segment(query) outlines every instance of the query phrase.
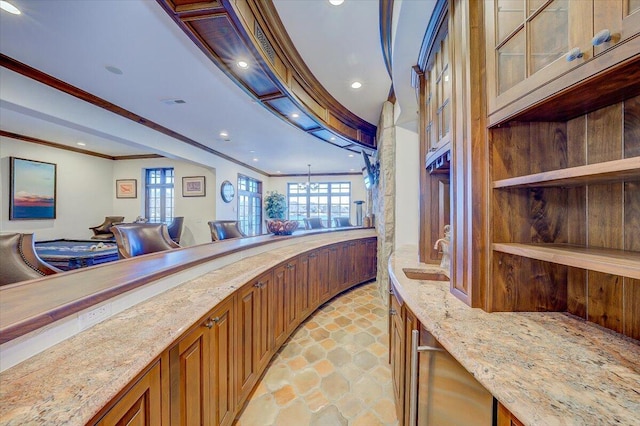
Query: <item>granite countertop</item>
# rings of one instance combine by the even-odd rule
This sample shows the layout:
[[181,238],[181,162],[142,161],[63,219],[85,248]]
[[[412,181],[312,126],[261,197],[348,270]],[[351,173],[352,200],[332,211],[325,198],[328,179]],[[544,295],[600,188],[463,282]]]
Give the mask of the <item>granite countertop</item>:
[[469,307],[450,293],[448,282],[410,280],[403,274],[403,268],[429,269],[440,272],[437,266],[418,263],[416,246],[405,246],[395,252],[389,260],[389,274],[399,295],[429,332],[488,390],[520,420],[526,425],[640,425],[640,346],[637,341],[564,313],[489,313]]
[[231,295],[242,285],[283,261],[306,251],[330,244],[353,239],[375,237],[374,230],[362,230],[301,237],[293,244],[268,250],[260,254],[248,257],[215,270],[151,298],[36,355],[0,374],[0,425],[85,425],[129,383],[187,330],[201,319],[216,305]]

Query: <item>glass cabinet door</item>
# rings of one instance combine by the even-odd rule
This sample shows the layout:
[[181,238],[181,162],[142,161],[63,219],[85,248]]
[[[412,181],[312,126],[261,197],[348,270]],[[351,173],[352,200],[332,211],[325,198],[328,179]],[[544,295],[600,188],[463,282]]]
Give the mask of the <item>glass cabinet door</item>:
[[[498,108],[543,85],[591,57],[591,40],[593,29],[593,4],[591,0],[494,0],[486,2],[487,41],[488,67],[495,80],[490,86],[489,97],[495,97],[495,103],[490,99],[490,109]],[[575,48],[583,53],[568,61],[568,53]]]

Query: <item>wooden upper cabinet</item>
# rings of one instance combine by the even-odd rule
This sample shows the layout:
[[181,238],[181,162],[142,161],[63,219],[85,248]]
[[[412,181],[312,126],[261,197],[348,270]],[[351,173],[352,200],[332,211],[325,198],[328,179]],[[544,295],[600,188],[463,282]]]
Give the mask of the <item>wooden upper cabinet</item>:
[[157,361],[147,373],[143,375],[127,393],[121,398],[116,403],[96,425],[99,426],[122,425],[139,426],[159,426],[162,424],[161,417],[161,402],[162,396],[160,374],[160,361]]
[[[503,107],[534,88],[543,84],[589,59],[592,55],[588,52],[590,44],[589,35],[593,33],[593,14],[590,0],[575,2],[567,0],[554,0],[550,2],[518,0],[491,0],[486,3],[487,77],[490,112]],[[574,59],[570,61],[565,56],[574,48],[578,49]]]
[[425,94],[424,98],[425,122],[425,141],[427,145],[427,154],[426,164],[428,165],[432,162],[431,158],[441,156],[451,141],[451,127],[452,105],[451,95],[452,91],[452,80],[449,56],[449,39],[445,24],[443,31],[434,45],[434,52],[430,67],[425,71],[424,88]]
[[636,0],[583,0],[579,1],[565,0],[490,0],[485,2],[486,52],[488,107],[490,114],[507,106],[540,87],[580,66],[619,43],[637,35],[640,31],[640,11]]

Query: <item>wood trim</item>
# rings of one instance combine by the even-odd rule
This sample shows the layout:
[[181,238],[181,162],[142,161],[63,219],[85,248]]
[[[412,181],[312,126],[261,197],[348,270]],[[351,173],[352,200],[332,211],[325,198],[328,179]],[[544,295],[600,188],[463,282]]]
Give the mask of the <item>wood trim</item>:
[[30,143],[34,143],[58,149],[65,150],[115,161],[120,160],[152,159],[161,158],[165,158],[164,156],[157,154],[142,154],[118,156],[110,156],[92,151],[65,145],[28,136],[5,131],[0,129],[0,136],[2,136]]
[[433,11],[422,42],[418,57],[418,65],[422,71],[429,69],[428,65],[432,58],[434,53],[434,48],[437,44],[448,31],[447,19],[447,15],[449,12],[448,0],[438,0]]
[[8,69],[72,96],[125,118],[163,134],[229,161],[233,163],[249,169],[257,173],[267,176],[267,173],[251,165],[246,164],[196,141],[154,122],[116,105],[106,100],[85,91],[36,69],[0,53],[0,66]]
[[[131,290],[151,283],[160,279],[233,253],[288,239],[337,232],[350,232],[362,230],[361,228],[315,231],[303,231],[294,236],[281,236],[267,235],[222,241],[146,255],[141,257],[125,259],[88,269],[81,269],[52,275],[48,277],[11,284],[0,287],[0,310],[4,313],[0,318],[0,345],[73,314]],[[35,299],[34,294],[40,295]]]
[[[390,77],[392,77],[392,38],[391,34],[392,30],[392,21],[394,0],[380,0],[379,5],[379,23],[381,47],[386,68]],[[393,89],[393,82],[392,84],[392,91]]]
[[14,133],[3,130],[0,129],[0,136],[1,136],[25,142],[34,143],[50,147],[74,152],[78,153],[97,157],[105,159],[113,160],[117,159],[115,157],[83,149],[65,145],[28,136]]

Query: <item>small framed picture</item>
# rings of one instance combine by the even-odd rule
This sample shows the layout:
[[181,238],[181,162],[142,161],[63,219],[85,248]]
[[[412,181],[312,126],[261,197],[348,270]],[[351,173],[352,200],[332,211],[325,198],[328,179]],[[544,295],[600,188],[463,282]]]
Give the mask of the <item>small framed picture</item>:
[[133,198],[133,199],[137,198],[137,179],[123,179],[121,180],[116,180],[116,198],[120,199],[127,198]]
[[183,197],[203,197],[206,195],[205,180],[205,176],[191,176],[187,177],[182,177],[182,187]]

